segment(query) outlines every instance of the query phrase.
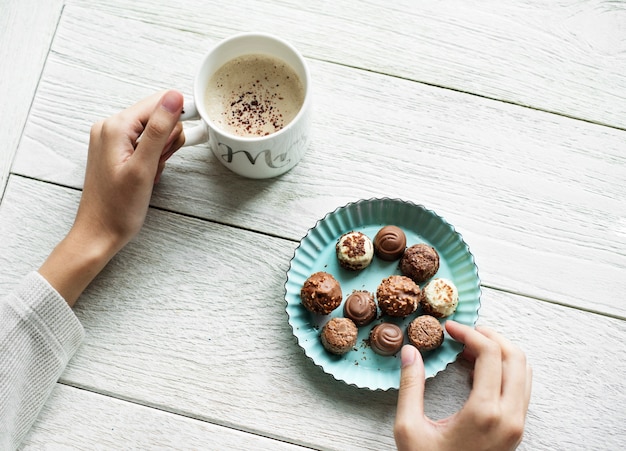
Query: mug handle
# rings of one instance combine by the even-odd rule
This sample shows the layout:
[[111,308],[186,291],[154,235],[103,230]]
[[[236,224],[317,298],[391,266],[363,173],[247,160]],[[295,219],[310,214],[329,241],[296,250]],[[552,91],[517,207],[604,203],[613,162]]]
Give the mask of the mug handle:
[[[206,142],[208,138],[207,128],[203,122],[195,126],[185,129],[184,130],[185,141],[183,147],[198,145],[198,144]],[[182,112],[180,117],[180,121],[185,121],[189,120],[200,119],[194,100],[185,101]]]

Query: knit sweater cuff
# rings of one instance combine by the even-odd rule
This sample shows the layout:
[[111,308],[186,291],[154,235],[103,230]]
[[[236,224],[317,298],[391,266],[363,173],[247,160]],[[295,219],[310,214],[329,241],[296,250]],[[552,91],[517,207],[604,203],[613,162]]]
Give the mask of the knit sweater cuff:
[[55,340],[57,351],[65,362],[69,361],[80,345],[84,337],[84,330],[74,313],[62,296],[48,283],[46,279],[37,272],[33,271],[26,276],[14,294],[23,302],[22,306],[31,312],[31,317],[42,329],[43,335]]

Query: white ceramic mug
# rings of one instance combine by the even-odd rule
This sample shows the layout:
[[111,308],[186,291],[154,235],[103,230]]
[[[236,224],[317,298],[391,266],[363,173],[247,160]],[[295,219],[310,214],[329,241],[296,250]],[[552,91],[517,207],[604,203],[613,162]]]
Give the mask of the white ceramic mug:
[[[272,35],[261,33],[244,33],[223,40],[207,53],[197,74],[194,83],[193,100],[185,103],[180,120],[201,119],[201,123],[197,126],[185,129],[185,146],[196,145],[207,141],[216,158],[230,170],[245,177],[258,179],[275,177],[289,171],[300,161],[308,146],[310,139],[311,107],[311,91],[309,70],[302,56],[292,45]],[[220,129],[208,114],[204,102],[206,92],[210,79],[215,72],[228,61],[246,54],[265,54],[280,58],[294,69],[302,84],[304,91],[303,103],[295,118],[281,129],[267,136],[251,137],[242,137]]]

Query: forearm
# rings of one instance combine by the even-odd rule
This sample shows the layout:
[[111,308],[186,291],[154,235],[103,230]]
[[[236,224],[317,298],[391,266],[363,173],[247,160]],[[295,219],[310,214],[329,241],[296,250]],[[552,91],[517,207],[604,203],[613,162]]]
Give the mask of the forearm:
[[91,235],[74,227],[70,232],[55,248],[40,268],[39,272],[66,301],[72,307],[80,295],[117,252],[121,246],[116,240],[96,234]]

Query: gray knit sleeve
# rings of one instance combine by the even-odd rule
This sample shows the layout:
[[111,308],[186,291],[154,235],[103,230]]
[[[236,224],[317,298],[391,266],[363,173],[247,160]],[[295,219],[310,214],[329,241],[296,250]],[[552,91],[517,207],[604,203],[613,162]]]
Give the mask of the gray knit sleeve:
[[64,300],[39,273],[33,272],[25,277],[14,292],[0,299],[0,449],[16,449],[32,425],[68,362],[78,348],[84,336],[84,330],[71,309]]

